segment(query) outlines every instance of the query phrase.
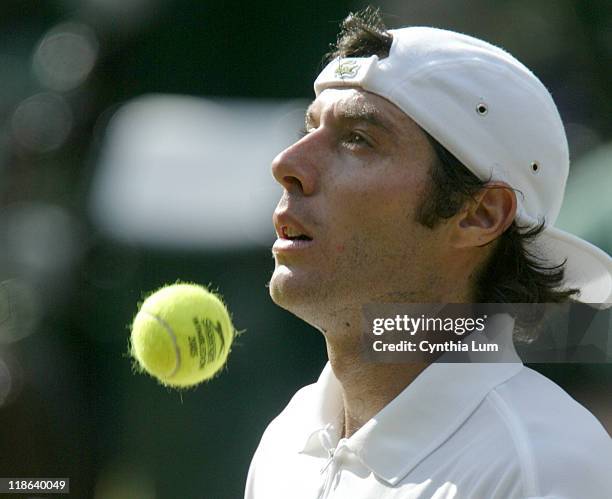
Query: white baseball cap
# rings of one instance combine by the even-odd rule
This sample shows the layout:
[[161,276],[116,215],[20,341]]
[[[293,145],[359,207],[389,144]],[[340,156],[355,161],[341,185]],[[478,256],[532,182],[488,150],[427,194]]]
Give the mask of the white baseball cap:
[[318,76],[314,84],[315,94],[319,95],[325,88],[358,87],[386,98],[409,116],[456,157],[481,180],[504,181],[517,191],[517,223],[523,227],[533,227],[544,221],[546,229],[537,237],[537,255],[552,265],[557,265],[567,260],[564,285],[580,289],[579,300],[586,303],[609,303],[612,299],[612,259],[604,251],[577,237],[554,227],[563,199],[569,168],[568,144],[561,119],[550,93],[533,73],[507,52],[479,39],[450,31],[426,27],[409,27],[389,31],[393,37],[389,56],[381,59],[377,56],[337,58],[329,63]]

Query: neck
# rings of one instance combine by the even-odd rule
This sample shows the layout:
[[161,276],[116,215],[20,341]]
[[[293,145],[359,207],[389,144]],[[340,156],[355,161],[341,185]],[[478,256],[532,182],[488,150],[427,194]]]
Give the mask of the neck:
[[[362,311],[361,306],[348,306],[332,314],[318,317],[322,320],[312,322],[326,325],[319,328],[324,334],[326,340],[328,357],[333,371],[342,386],[344,409],[344,437],[348,438],[353,434],[397,396],[427,367],[427,363],[405,363],[401,364],[373,363],[364,359],[362,355],[361,332]],[[471,294],[468,283],[464,278],[439,280],[417,293],[397,292],[369,298],[368,302],[455,303],[466,303],[470,301]],[[456,284],[465,281],[463,288]]]
[[336,377],[340,382],[342,386],[344,409],[344,428],[343,435],[346,439],[353,434],[397,396],[428,366],[424,363],[416,364],[376,364],[364,360],[361,355],[361,341],[359,333],[336,336],[327,331],[326,335],[327,351],[331,366]]

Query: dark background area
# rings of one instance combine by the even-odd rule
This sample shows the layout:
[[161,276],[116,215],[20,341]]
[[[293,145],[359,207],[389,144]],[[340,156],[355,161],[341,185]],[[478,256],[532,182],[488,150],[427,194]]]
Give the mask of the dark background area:
[[[12,316],[3,322],[0,303],[0,477],[71,477],[71,497],[103,499],[241,498],[250,458],[267,423],[283,408],[297,388],[315,381],[327,358],[321,334],[272,304],[266,286],[274,265],[268,248],[255,246],[204,251],[155,248],[113,239],[96,225],[88,213],[88,199],[107,125],[116,110],[135,97],[150,93],[258,99],[312,99],[312,85],[342,17],[366,3],[342,1],[234,2],[150,0],[25,1],[3,0],[0,10],[0,277]],[[425,24],[465,31],[505,47],[534,70],[553,93],[566,126],[575,167],[593,151],[606,146],[612,136],[611,103],[612,8],[607,1],[424,1],[380,3],[390,26]],[[247,331],[236,342],[225,372],[208,384],[181,393],[163,388],[149,377],[134,374],[127,354],[129,326],[142,295],[176,279],[215,284],[230,307],[236,327]],[[85,26],[95,54],[82,77],[55,79],[36,70],[42,39],[67,21]],[[612,368],[608,365],[533,365],[584,403],[612,430]],[[590,239],[611,252],[609,224]],[[70,72],[70,52],[57,64]]]

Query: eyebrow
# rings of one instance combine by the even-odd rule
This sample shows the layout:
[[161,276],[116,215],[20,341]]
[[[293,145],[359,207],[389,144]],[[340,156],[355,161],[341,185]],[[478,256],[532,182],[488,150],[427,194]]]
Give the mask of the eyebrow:
[[[393,128],[389,121],[384,117],[380,110],[370,103],[358,103],[353,101],[343,105],[339,110],[340,119],[358,122],[364,122],[376,127],[383,129],[389,133],[393,133]],[[308,108],[305,114],[305,121],[306,127],[314,121],[313,102]]]

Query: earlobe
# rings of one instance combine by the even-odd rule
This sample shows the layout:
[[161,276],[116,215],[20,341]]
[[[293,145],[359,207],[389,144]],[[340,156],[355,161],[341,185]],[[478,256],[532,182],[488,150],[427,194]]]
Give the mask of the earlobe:
[[474,198],[458,216],[454,238],[454,246],[463,248],[483,246],[488,244],[502,234],[510,225],[514,219],[516,212],[516,196],[513,190],[506,184],[502,182],[493,182],[486,185],[484,189],[480,192]]

